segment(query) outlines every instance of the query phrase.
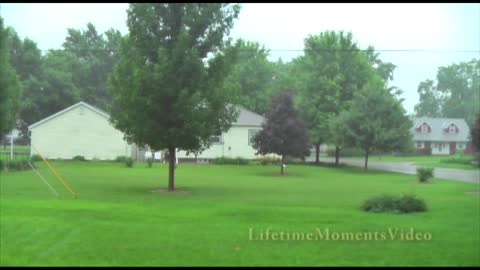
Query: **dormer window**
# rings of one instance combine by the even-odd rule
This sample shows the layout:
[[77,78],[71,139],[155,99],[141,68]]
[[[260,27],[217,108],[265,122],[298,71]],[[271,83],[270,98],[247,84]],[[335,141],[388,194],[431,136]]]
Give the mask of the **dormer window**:
[[449,127],[449,133],[453,135],[454,133],[455,135],[456,131],[455,125],[454,127],[453,125]]
[[424,133],[428,133],[428,125],[427,124],[423,124],[421,127],[421,132]]

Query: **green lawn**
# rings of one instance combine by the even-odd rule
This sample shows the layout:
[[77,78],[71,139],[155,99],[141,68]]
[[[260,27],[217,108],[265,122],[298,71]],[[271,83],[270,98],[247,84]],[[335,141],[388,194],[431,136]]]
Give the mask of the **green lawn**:
[[[18,160],[19,159],[28,159],[30,155],[29,156],[30,146],[28,145],[14,145],[14,158]],[[3,144],[0,147],[0,160],[6,161],[10,160],[10,145],[8,145],[4,148]]]
[[[32,265],[37,266],[77,265],[88,266],[146,266],[223,265],[290,266],[294,265],[375,266],[429,266],[480,265],[480,196],[464,194],[469,191],[479,191],[479,185],[436,179],[430,184],[410,183],[416,176],[374,171],[363,172],[361,168],[337,168],[302,165],[289,165],[285,170],[293,176],[280,177],[272,175],[280,170],[275,166],[180,165],[176,170],[176,188],[190,190],[191,194],[175,193],[150,193],[151,189],[167,187],[167,165],[157,164],[151,170],[144,164],[136,164],[134,168],[126,168],[120,163],[98,162],[52,162],[55,168],[78,195],[77,199],[72,199],[42,163],[37,163],[41,172],[62,195],[59,199],[54,197],[33,171],[0,173],[0,266]],[[364,233],[387,232],[388,227],[406,231],[412,228],[417,232],[432,234],[432,241],[408,241],[399,239],[346,241],[324,240],[312,241],[304,240],[262,241],[249,239],[249,228],[254,229],[254,237],[258,239],[260,231],[313,232],[318,228],[322,231]],[[358,208],[366,198],[381,193],[398,194],[413,193],[425,199],[430,211],[412,214],[366,213]]]
[[[425,166],[447,168],[452,168],[474,170],[478,170],[479,168],[469,164],[451,163],[445,162],[448,160],[456,156],[407,156],[405,157],[388,155],[382,156],[374,155],[369,157],[369,161],[375,161],[398,162],[412,162],[419,166]],[[464,156],[463,159],[469,160],[473,160],[473,156]],[[364,159],[364,157],[352,157],[352,159]],[[344,157],[347,159],[350,157]]]

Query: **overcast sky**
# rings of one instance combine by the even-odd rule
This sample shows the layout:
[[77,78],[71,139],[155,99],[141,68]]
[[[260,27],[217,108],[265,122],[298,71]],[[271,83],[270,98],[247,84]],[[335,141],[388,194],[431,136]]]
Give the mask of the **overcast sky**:
[[[480,3],[462,4],[300,4],[262,4],[250,3],[242,5],[242,9],[231,33],[231,37],[256,41],[272,51],[270,60],[275,61],[280,57],[287,62],[302,53],[304,38],[311,34],[316,34],[328,30],[343,30],[352,32],[354,38],[363,49],[372,44],[377,50],[428,50],[420,52],[398,51],[380,52],[380,59],[394,63],[396,67],[393,84],[404,90],[404,107],[410,114],[418,100],[417,88],[419,83],[427,78],[435,79],[438,67],[469,60],[480,57]],[[124,34],[128,32],[126,24],[128,4],[0,4],[0,14],[4,19],[6,25],[14,27],[21,38],[28,37],[37,42],[38,47],[43,50],[60,48],[67,34],[67,28],[84,29],[87,22],[92,22],[100,33],[112,27],[119,30]],[[452,52],[454,51],[475,51],[473,52]]]

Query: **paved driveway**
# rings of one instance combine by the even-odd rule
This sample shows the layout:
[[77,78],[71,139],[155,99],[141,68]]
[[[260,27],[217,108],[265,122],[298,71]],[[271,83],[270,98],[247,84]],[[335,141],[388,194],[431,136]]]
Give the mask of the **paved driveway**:
[[[442,168],[434,168],[434,177],[437,178],[473,183],[480,183],[480,170],[466,170],[462,169]],[[383,170],[408,174],[416,174],[416,166],[414,162],[395,162],[373,161],[368,161],[368,168]],[[345,164],[354,166],[363,167],[364,165],[364,160],[344,159],[340,158],[340,162]],[[328,162],[332,163],[335,162],[335,158],[329,158],[321,157],[320,160],[322,162]]]

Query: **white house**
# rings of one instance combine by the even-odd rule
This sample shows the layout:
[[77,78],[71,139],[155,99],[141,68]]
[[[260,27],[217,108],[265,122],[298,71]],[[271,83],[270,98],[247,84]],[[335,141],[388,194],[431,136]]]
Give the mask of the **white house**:
[[[112,126],[109,122],[109,115],[101,110],[90,105],[84,102],[79,102],[36,123],[29,126],[29,130],[31,133],[31,142],[46,158],[57,159],[70,159],[77,155],[83,156],[87,159],[111,160],[119,156],[131,156],[132,152],[132,146],[127,143],[123,138],[123,133]],[[31,155],[36,154],[35,150],[31,148]]]
[[[220,157],[225,157],[234,158],[239,157],[249,159],[259,158],[260,156],[255,155],[256,151],[252,146],[252,138],[256,133],[262,129],[261,124],[265,120],[262,116],[241,107],[237,107],[239,110],[239,114],[237,120],[233,122],[231,128],[227,131],[218,136],[212,136],[211,141],[212,143],[210,147],[198,155],[197,158],[202,159],[210,159]],[[177,154],[178,160],[186,160],[196,158],[193,154],[188,154],[184,151],[179,150]]]

